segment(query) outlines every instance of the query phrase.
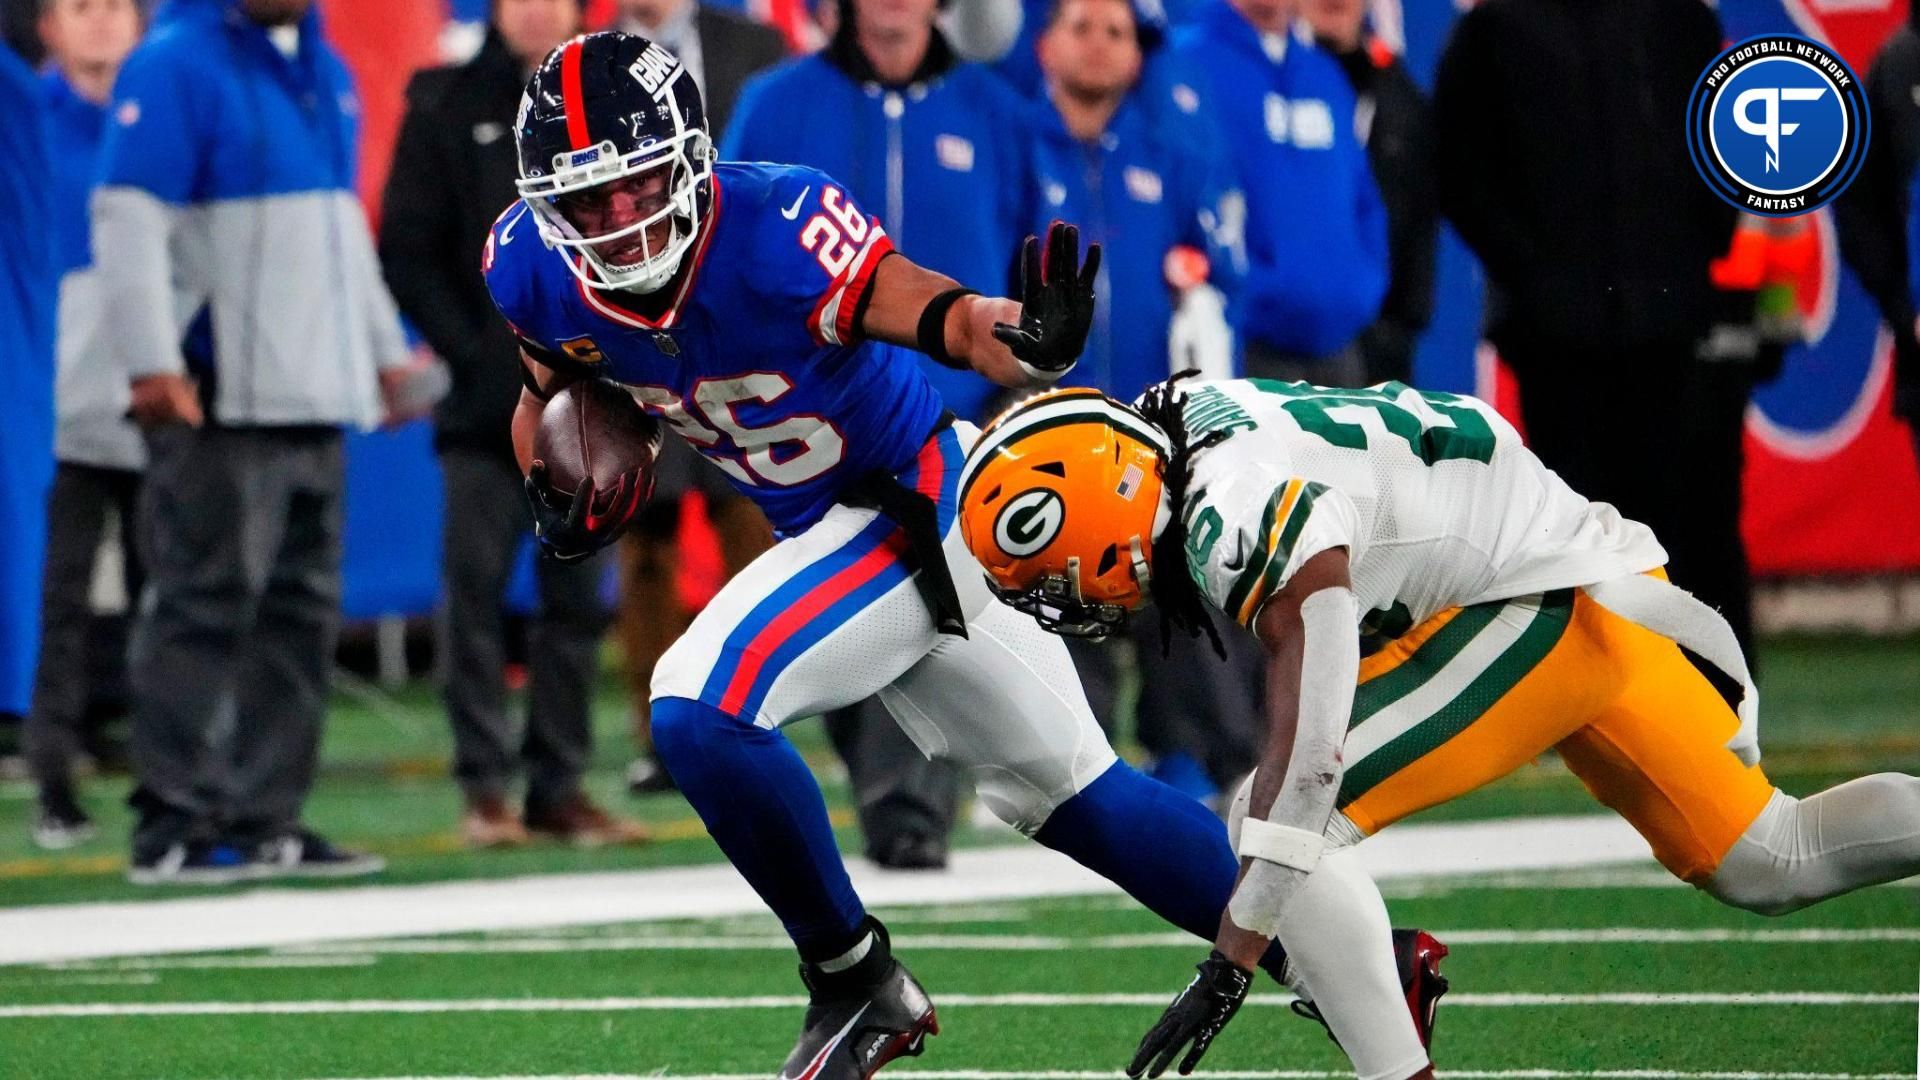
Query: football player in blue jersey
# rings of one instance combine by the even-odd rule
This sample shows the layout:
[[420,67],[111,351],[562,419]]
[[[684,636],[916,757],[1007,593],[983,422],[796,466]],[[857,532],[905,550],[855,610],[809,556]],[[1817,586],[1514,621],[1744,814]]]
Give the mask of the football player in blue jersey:
[[[1221,822],[1204,807],[1120,763],[1093,718],[1063,646],[1028,617],[996,602],[955,526],[957,474],[976,431],[951,419],[919,367],[915,351],[1012,387],[1052,382],[1074,364],[1089,330],[1099,249],[1080,257],[1076,230],[1060,224],[1025,244],[1021,300],[985,298],[895,253],[882,227],[823,172],[775,164],[716,163],[694,80],[669,52],[638,37],[601,32],[556,49],[531,79],[517,125],[522,198],[496,222],[483,254],[489,288],[521,339],[527,386],[513,428],[541,541],[554,557],[579,557],[610,542],[639,509],[645,478],[630,475],[609,491],[557,495],[530,450],[545,398],[570,379],[602,377],[619,383],[717,465],[766,511],[783,539],[728,584],[659,663],[652,685],[652,728],[660,758],[728,857],[781,919],[798,949],[811,1004],[782,1076],[863,1080],[895,1056],[917,1053],[937,1025],[928,996],[891,954],[885,929],[865,912],[842,863],[816,783],[780,727],[878,692],[916,744],[972,767],[983,802],[1019,830],[1108,877],[1174,924],[1211,940],[1239,869]],[[1004,522],[1007,545],[1044,532],[1018,516]],[[834,123],[793,101],[793,123]],[[1142,561],[1142,552],[1113,549],[1103,559]]]

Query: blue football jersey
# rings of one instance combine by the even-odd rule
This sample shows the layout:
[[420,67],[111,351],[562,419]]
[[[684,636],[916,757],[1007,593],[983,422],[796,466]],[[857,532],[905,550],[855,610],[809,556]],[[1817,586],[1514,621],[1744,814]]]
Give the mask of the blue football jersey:
[[818,170],[769,164],[721,163],[714,168],[712,207],[703,234],[687,257],[692,266],[667,287],[677,291],[662,314],[647,319],[579,281],[562,260],[578,255],[544,247],[526,207],[516,203],[494,224],[482,260],[494,302],[532,350],[560,354],[628,387],[648,410],[662,417],[760,506],[783,535],[803,530],[825,514],[848,482],[878,469],[894,474],[910,465],[944,410],[912,350],[862,338],[855,325],[875,268],[892,247],[879,221],[858,208],[840,185]]

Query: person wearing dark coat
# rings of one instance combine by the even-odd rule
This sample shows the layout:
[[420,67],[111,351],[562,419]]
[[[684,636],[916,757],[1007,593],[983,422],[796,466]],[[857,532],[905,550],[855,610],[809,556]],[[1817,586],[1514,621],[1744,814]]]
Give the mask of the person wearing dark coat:
[[1834,218],[1842,255],[1873,299],[1891,333],[1895,351],[1894,413],[1910,425],[1920,446],[1920,330],[1909,288],[1912,258],[1905,225],[1910,211],[1908,189],[1920,168],[1920,6],[1910,7],[1908,20],[1888,36],[1865,75],[1871,127],[1867,157],[1858,176],[1834,205]]
[[[658,661],[695,615],[679,597],[678,580],[684,562],[679,539],[686,494],[698,490],[719,541],[722,573],[729,579],[774,542],[770,525],[751,501],[739,495],[722,473],[678,439],[668,439],[658,462],[654,498],[620,544],[623,594],[618,630],[632,710],[632,727],[639,752],[628,769],[629,791],[638,796],[674,790],[672,780],[653,755],[650,723],[650,682]],[[709,134],[717,142],[748,79],[786,59],[786,42],[779,31],[735,12],[693,0],[619,0],[617,28],[659,43],[681,60],[701,90]]]
[[1746,367],[1704,361],[1700,350],[1717,310],[1709,265],[1729,248],[1737,211],[1718,199],[1695,171],[1685,150],[1685,112],[1691,88],[1723,43],[1718,16],[1699,0],[1489,0],[1462,15],[1441,58],[1434,95],[1436,161],[1442,209],[1480,260],[1489,283],[1488,335],[1518,380],[1525,434],[1536,453],[1574,488],[1653,528],[1668,549],[1671,578],[1723,612],[1746,645],[1750,640],[1749,577],[1739,526],[1744,415],[1753,375]]
[[[580,788],[591,750],[590,710],[600,644],[612,616],[599,594],[605,560],[538,561],[540,609],[530,628],[528,712],[524,735],[516,735],[508,713],[503,596],[519,551],[532,525],[510,439],[511,419],[521,388],[514,336],[491,302],[481,272],[482,250],[494,220],[516,200],[515,121],[527,75],[549,50],[580,29],[579,0],[496,0],[487,36],[478,54],[463,64],[424,70],[413,78],[384,198],[380,250],[384,273],[399,307],[451,370],[451,391],[436,410],[435,443],[445,478],[444,578],[450,658],[445,700],[455,740],[455,773],[465,800],[462,835],[474,847],[521,844],[532,830],[581,846],[643,841],[646,831],[601,810]],[[526,774],[524,816],[508,805],[508,785],[522,768]]]
[[1380,313],[1356,342],[1366,382],[1411,381],[1414,349],[1433,315],[1439,216],[1433,161],[1430,104],[1399,55],[1365,26],[1365,0],[1305,0],[1301,14],[1314,31],[1317,43],[1339,62],[1359,99],[1356,119],[1387,215],[1389,280]]

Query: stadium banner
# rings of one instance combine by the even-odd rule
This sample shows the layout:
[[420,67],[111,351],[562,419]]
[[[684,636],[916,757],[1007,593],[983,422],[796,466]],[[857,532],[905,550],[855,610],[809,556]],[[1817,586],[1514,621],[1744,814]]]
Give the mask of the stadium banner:
[[[1755,574],[1771,576],[1892,572],[1920,570],[1920,469],[1908,429],[1890,414],[1892,349],[1873,302],[1841,260],[1830,210],[1814,214],[1818,253],[1814,270],[1797,296],[1809,339],[1789,352],[1781,376],[1756,391],[1748,417],[1743,530]],[[1416,379],[1426,387],[1479,394],[1511,413],[1517,400],[1512,384],[1480,342],[1482,283],[1477,264],[1449,228],[1442,240],[1435,319],[1416,356]],[[1718,8],[1729,43],[1765,33],[1796,33],[1828,43],[1863,77],[1883,41],[1907,17],[1907,0],[1721,0]],[[1408,66],[1427,88],[1460,7],[1452,0],[1374,0],[1375,23],[1389,42],[1403,46]]]

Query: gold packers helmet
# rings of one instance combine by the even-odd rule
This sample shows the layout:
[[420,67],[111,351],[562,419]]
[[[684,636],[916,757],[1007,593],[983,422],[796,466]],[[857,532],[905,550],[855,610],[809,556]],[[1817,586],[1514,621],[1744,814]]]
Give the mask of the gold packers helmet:
[[1006,411],[988,425],[971,451],[961,477],[959,512],[964,539],[1005,602],[1035,617],[1046,629],[1069,636],[1102,637],[1123,625],[1128,614],[1146,599],[1154,539],[1166,523],[1162,471],[1170,451],[1166,435],[1135,410],[1092,389],[1060,389],[1035,396]]

